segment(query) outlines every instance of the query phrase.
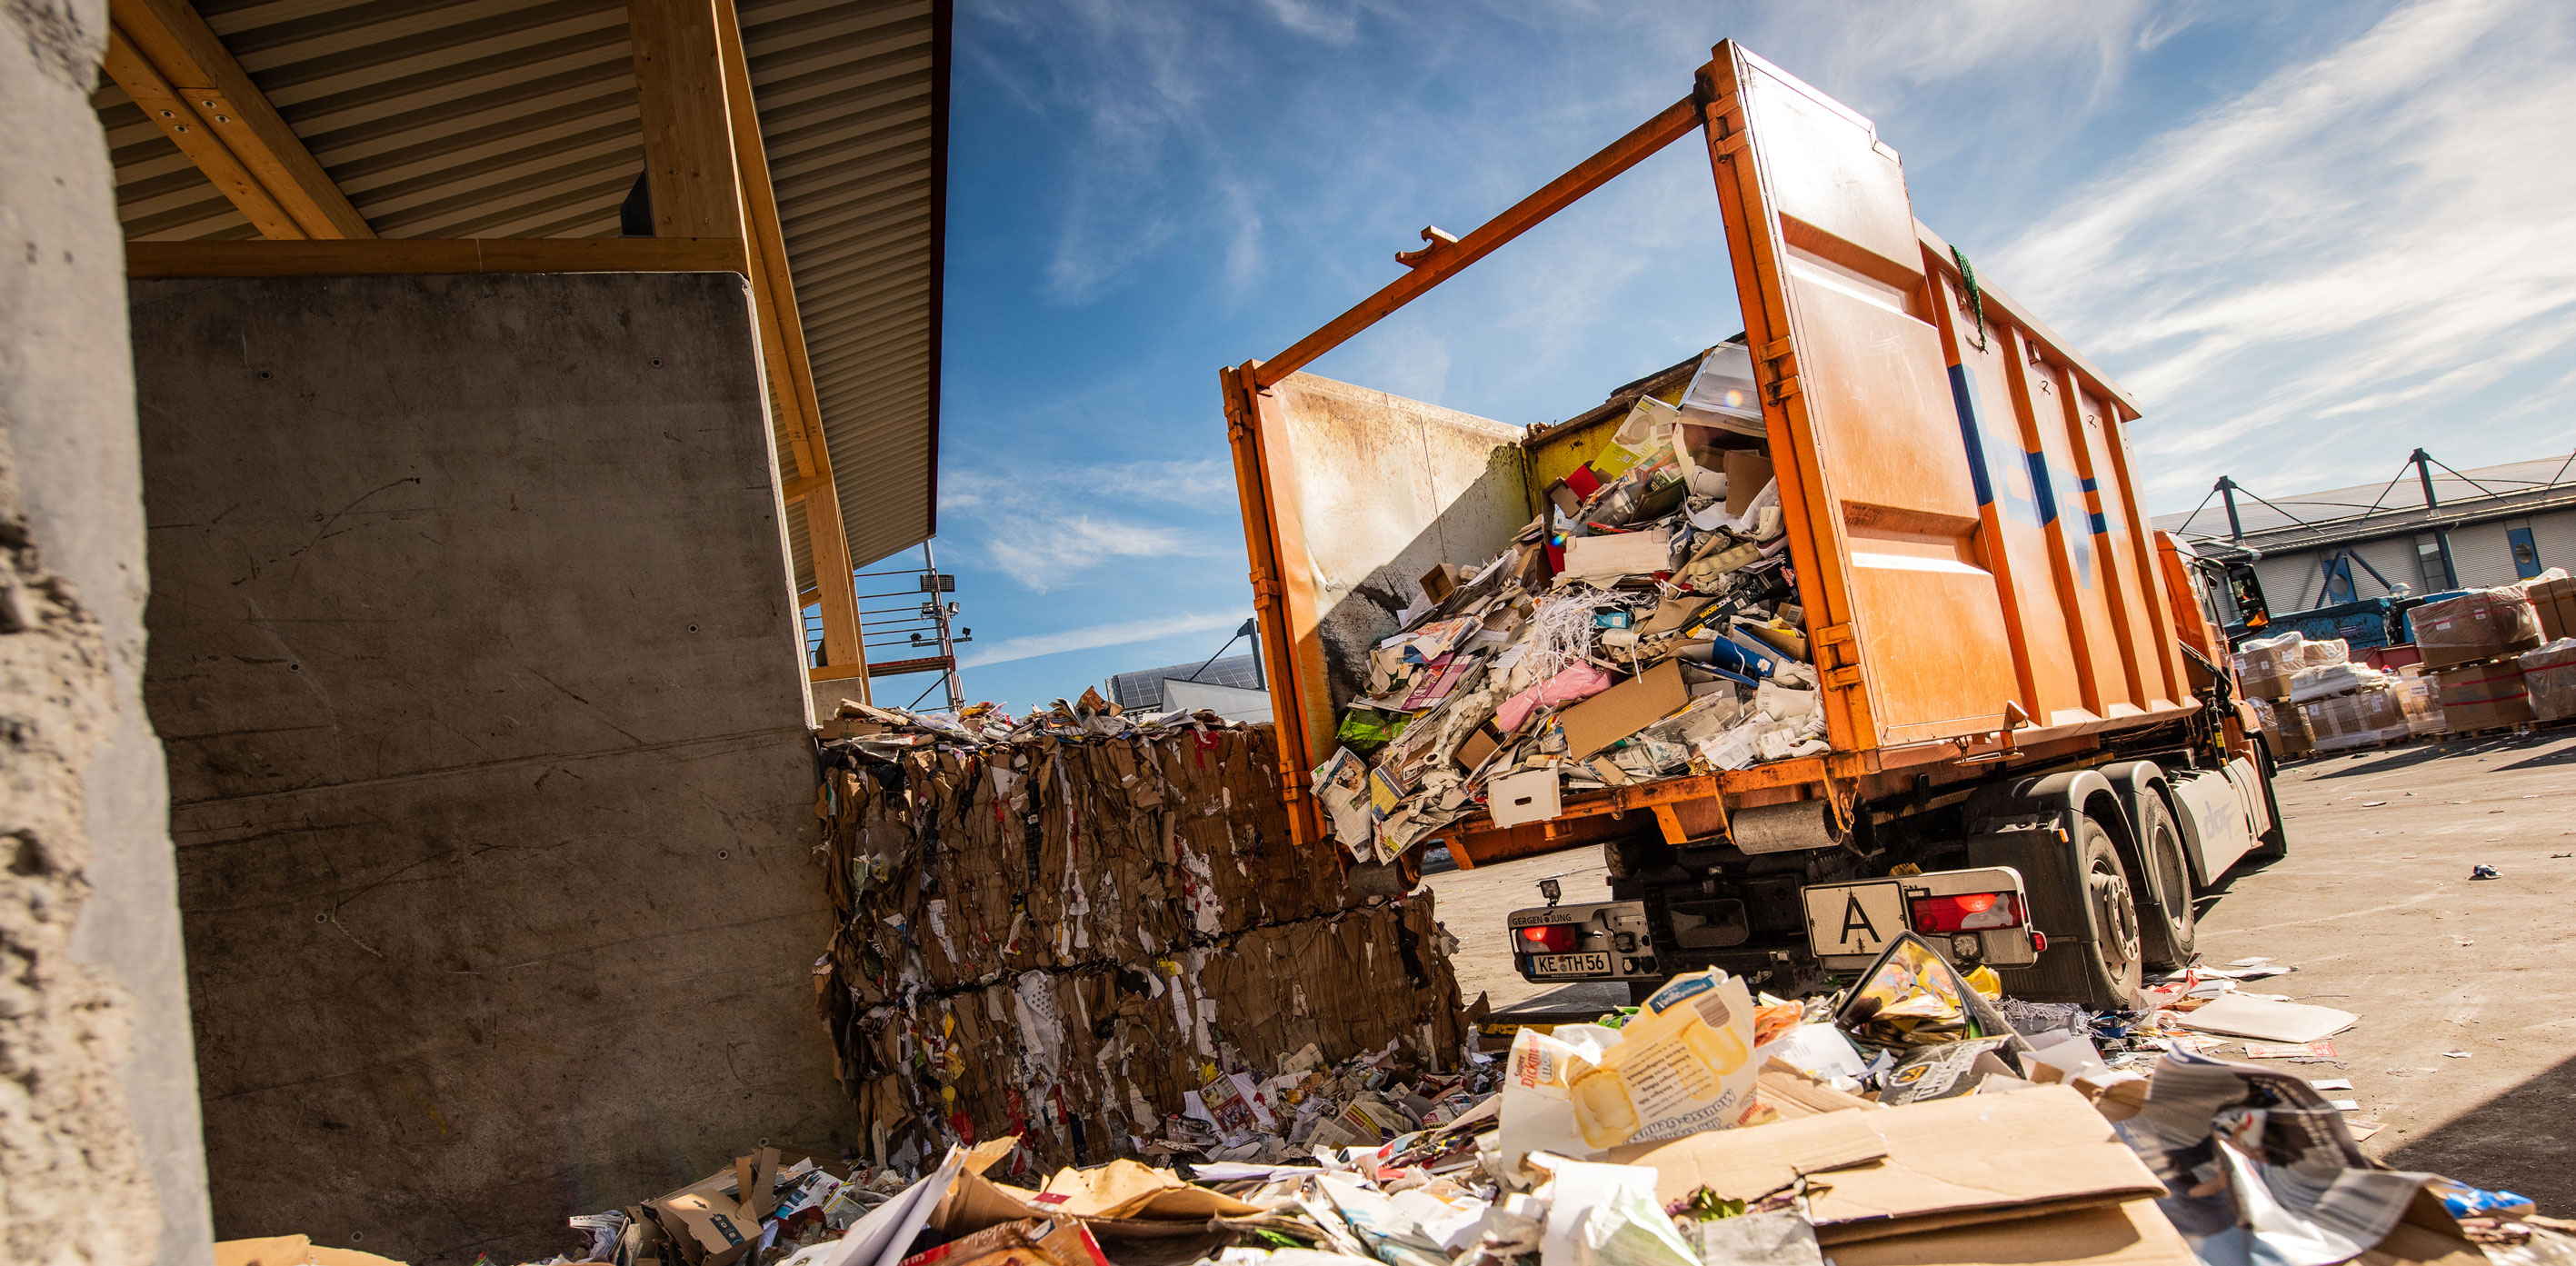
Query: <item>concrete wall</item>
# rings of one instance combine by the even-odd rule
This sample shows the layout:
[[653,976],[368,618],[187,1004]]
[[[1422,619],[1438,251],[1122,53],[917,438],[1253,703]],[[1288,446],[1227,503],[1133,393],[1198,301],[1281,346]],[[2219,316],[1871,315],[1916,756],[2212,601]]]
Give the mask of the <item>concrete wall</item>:
[[161,755],[142,708],[144,535],[123,293],[122,251],[104,139],[87,99],[108,30],[105,0],[25,0],[0,6],[0,864],[0,1261],[185,1266],[210,1260],[204,1184]]
[[147,696],[168,752],[217,1231],[225,1237],[293,1232],[414,1262],[542,1259],[568,1244],[564,1216],[648,1197],[713,1170],[760,1139],[841,1142],[850,1119],[816,1012],[809,969],[832,927],[813,858],[815,782],[770,442],[746,292],[733,275],[596,275],[137,282],[132,299],[154,582]]

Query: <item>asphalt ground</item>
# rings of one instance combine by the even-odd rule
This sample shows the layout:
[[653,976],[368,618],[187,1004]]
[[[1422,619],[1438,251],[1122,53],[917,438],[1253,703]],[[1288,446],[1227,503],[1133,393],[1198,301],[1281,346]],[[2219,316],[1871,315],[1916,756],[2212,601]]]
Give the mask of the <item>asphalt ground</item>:
[[[2286,859],[2230,872],[2199,899],[2199,949],[2206,964],[2264,955],[2299,970],[2243,987],[2357,1013],[2359,1024],[2332,1038],[2336,1059],[2294,1066],[2310,1079],[2349,1077],[2354,1088],[2326,1094],[2360,1101],[2352,1119],[2384,1125],[2361,1146],[2395,1168],[2439,1172],[2482,1187],[2505,1187],[2536,1199],[2543,1213],[2576,1216],[2576,899],[2576,732],[2563,730],[2519,738],[2429,743],[2309,759],[2283,768],[2275,790],[2290,832]],[[1427,877],[1444,924],[1461,942],[1454,963],[1466,998],[1485,992],[1494,1008],[1606,1008],[1626,1003],[1624,986],[1541,986],[1522,980],[1510,965],[1503,920],[1509,910],[1540,903],[1536,881],[1557,875],[1567,902],[1607,900],[1606,878],[1597,846]],[[2494,866],[2499,879],[2470,880],[2476,864]]]

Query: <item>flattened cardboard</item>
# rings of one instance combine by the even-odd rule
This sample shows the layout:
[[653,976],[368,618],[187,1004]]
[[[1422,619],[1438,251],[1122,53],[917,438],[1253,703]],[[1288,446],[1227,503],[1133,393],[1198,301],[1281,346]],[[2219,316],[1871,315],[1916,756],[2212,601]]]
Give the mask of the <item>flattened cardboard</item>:
[[1500,748],[1500,739],[1489,725],[1481,726],[1462,743],[1456,753],[1457,762],[1471,773],[1478,769]]
[[1764,456],[1752,450],[1728,450],[1723,457],[1723,469],[1727,479],[1726,511],[1729,515],[1740,518],[1745,510],[1774,478],[1773,464]]
[[1668,659],[1653,668],[1565,711],[1560,718],[1568,745],[1568,755],[1577,760],[1588,758],[1689,704],[1690,696],[1678,659]]
[[1615,1148],[1604,1159],[1659,1170],[1658,1197],[1669,1204],[1706,1185],[1723,1198],[1756,1199],[1787,1187],[1802,1174],[1830,1174],[1830,1188],[1812,1197],[1820,1242],[1831,1245],[1948,1227],[2020,1219],[2163,1195],[2166,1189],[2082,1096],[2063,1085],[1910,1105],[1871,1112],[1835,1112],[1743,1130],[1703,1133],[1665,1143]]
[[1931,1230],[1843,1245],[1832,1254],[1837,1266],[2197,1266],[2197,1255],[2152,1200],[2135,1200],[2113,1205],[2072,1211],[2005,1223]]
[[1573,537],[1566,541],[1563,574],[1567,576],[1598,579],[1666,571],[1671,567],[1670,540],[1660,528],[1646,531]]
[[396,1260],[356,1250],[313,1245],[307,1235],[251,1238],[220,1242],[213,1245],[213,1266],[406,1266]]
[[1848,1110],[1880,1110],[1876,1103],[1845,1092],[1811,1076],[1775,1056],[1766,1061],[1757,1078],[1757,1095],[1784,1120],[1802,1119],[1828,1112]]

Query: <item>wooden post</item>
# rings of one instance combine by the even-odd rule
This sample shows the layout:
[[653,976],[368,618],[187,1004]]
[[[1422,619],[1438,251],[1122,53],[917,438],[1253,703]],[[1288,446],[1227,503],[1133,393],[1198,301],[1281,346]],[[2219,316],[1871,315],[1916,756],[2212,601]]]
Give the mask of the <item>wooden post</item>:
[[739,177],[720,55],[716,0],[629,0],[628,10],[650,195],[656,236],[741,239],[744,235]]
[[725,109],[741,198],[740,207],[771,393],[798,474],[785,491],[804,506],[827,667],[841,670],[864,702],[872,702],[851,560],[828,446],[821,426],[820,411],[749,75],[738,17],[729,0],[718,0],[712,10]]

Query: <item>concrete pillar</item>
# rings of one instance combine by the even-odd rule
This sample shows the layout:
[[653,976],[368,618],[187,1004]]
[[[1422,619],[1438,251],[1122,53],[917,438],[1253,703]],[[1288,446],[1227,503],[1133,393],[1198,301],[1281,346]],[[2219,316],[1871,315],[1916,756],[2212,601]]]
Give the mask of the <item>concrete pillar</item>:
[[190,1265],[210,1261],[210,1235],[162,753],[142,708],[144,533],[120,235],[103,135],[88,101],[108,30],[105,0],[33,0],[0,6],[0,1258],[13,1262]]

